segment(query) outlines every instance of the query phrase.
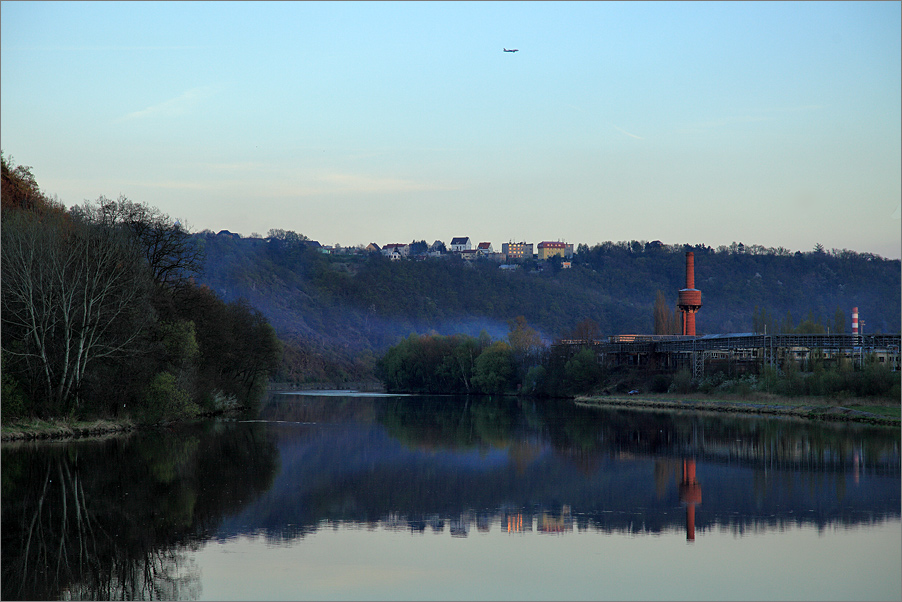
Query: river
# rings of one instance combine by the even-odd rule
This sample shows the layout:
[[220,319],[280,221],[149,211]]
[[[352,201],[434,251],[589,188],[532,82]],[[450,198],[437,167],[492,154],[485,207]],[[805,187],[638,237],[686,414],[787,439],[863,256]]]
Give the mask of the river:
[[900,520],[900,431],[896,428],[811,422],[787,418],[583,407],[568,401],[524,401],[511,398],[403,396],[320,391],[315,394],[273,393],[254,416],[142,431],[106,439],[3,444],[2,451],[2,599],[289,599],[678,600],[878,600],[902,598],[902,530]]

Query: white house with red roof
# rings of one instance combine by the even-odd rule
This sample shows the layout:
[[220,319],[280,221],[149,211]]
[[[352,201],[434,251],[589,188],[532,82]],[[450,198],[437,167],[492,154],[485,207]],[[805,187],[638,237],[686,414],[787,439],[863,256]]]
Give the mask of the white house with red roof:
[[409,244],[397,243],[390,243],[383,246],[381,250],[382,254],[392,259],[397,259],[404,258],[409,256],[410,247]]

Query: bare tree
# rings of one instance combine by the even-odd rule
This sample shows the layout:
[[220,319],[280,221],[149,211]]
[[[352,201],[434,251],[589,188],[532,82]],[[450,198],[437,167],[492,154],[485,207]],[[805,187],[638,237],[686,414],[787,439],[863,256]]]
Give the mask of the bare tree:
[[28,372],[50,402],[61,408],[75,398],[89,365],[99,359],[133,352],[143,327],[150,315],[145,303],[148,298],[149,283],[147,273],[133,247],[118,230],[70,219],[65,215],[40,215],[30,212],[17,212],[4,219],[2,233],[2,293],[3,351],[26,364]]
[[575,340],[584,341],[587,345],[601,338],[601,331],[598,323],[590,318],[585,318],[576,325],[571,333],[570,338]]
[[678,309],[670,307],[662,290],[657,290],[653,311],[654,321],[654,333],[660,335],[668,335],[679,334],[681,330],[681,323]]
[[123,196],[114,201],[101,196],[95,203],[88,203],[72,208],[73,215],[92,223],[124,229],[130,236],[149,266],[155,283],[159,285],[180,285],[203,270],[204,253],[197,241],[191,237],[188,227],[179,220],[174,220],[154,207],[132,201]]
[[544,343],[540,334],[528,324],[524,316],[518,316],[508,322],[509,330],[508,341],[512,349],[512,357],[520,373],[520,378],[524,377],[529,368],[537,364],[541,353],[544,348]]

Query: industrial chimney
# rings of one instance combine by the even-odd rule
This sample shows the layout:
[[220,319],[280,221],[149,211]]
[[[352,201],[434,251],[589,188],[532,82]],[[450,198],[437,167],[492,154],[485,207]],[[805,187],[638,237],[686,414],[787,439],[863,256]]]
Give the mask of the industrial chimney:
[[683,315],[682,324],[682,334],[685,336],[696,336],[695,319],[695,314],[702,306],[700,290],[695,289],[694,278],[694,255],[692,251],[686,253],[686,288],[679,291],[678,306]]
[[859,322],[858,307],[853,307],[852,312],[852,333],[855,337],[859,334]]

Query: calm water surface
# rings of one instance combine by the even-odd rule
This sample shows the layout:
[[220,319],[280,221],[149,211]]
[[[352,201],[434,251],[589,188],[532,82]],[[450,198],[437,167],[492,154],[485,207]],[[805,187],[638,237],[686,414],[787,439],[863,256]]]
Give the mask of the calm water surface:
[[812,423],[789,419],[587,408],[568,402],[522,402],[512,399],[333,395],[274,394],[255,417],[146,432],[100,441],[4,445],[2,449],[2,599],[537,599],[757,599],[856,600],[902,598],[902,529],[900,523],[900,436],[899,429]]

